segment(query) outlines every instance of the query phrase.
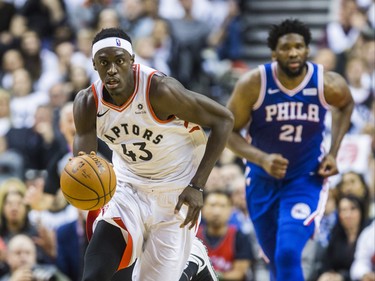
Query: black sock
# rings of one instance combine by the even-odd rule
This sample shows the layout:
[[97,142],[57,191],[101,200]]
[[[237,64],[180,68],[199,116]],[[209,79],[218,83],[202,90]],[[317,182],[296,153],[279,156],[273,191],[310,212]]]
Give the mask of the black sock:
[[190,281],[196,274],[198,270],[198,265],[192,262],[189,262],[188,266],[185,268],[179,281]]

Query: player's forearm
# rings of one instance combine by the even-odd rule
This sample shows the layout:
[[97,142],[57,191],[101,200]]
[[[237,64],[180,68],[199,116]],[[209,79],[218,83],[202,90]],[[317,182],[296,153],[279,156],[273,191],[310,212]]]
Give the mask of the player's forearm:
[[84,152],[88,154],[92,151],[97,152],[97,146],[98,148],[96,133],[94,130],[94,132],[83,134],[78,135],[78,133],[76,133],[76,135],[74,139],[73,150],[74,156],[77,156],[80,151]]
[[233,120],[230,118],[223,120],[223,122],[218,122],[219,125],[213,127],[210,133],[207,143],[205,152],[201,162],[194,177],[192,178],[191,183],[192,183],[200,187],[204,187],[209,176],[215,164],[226,146],[228,138],[233,127]]
[[340,147],[341,142],[344,136],[348,130],[350,126],[350,120],[354,105],[353,103],[348,103],[343,107],[339,109],[335,108],[332,111],[332,126],[331,147],[329,153],[335,157],[337,156],[337,153]]
[[230,136],[228,140],[228,144],[227,145],[230,150],[238,156],[243,158],[262,167],[262,163],[265,158],[267,155],[266,153],[256,148],[247,142],[239,133],[233,132]]

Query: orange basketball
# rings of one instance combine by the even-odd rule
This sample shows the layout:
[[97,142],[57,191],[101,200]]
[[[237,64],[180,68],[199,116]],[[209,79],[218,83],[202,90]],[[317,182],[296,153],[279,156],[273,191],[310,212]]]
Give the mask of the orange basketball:
[[116,185],[116,177],[112,166],[104,159],[95,154],[84,154],[73,158],[67,163],[61,175],[60,181],[61,189],[67,201],[72,205],[83,210],[95,210],[100,208],[107,204],[115,193]]

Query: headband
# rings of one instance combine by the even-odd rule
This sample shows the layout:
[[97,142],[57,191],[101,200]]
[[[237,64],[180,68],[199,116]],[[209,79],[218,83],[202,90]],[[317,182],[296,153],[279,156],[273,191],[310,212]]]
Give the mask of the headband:
[[100,50],[104,48],[110,47],[114,47],[121,48],[125,50],[131,55],[133,55],[133,53],[132,46],[130,42],[124,39],[116,37],[110,37],[100,40],[93,44],[92,49],[92,56],[94,59],[95,54]]

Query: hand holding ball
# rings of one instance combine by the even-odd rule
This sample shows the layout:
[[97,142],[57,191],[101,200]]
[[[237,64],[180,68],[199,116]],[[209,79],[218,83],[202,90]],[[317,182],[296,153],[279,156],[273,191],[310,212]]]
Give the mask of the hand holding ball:
[[107,204],[115,193],[116,185],[116,177],[112,166],[109,162],[95,154],[93,151],[89,154],[81,154],[76,157],[73,157],[66,165],[61,175],[60,182],[63,194],[68,202],[77,208],[84,210],[95,210],[100,208]]

